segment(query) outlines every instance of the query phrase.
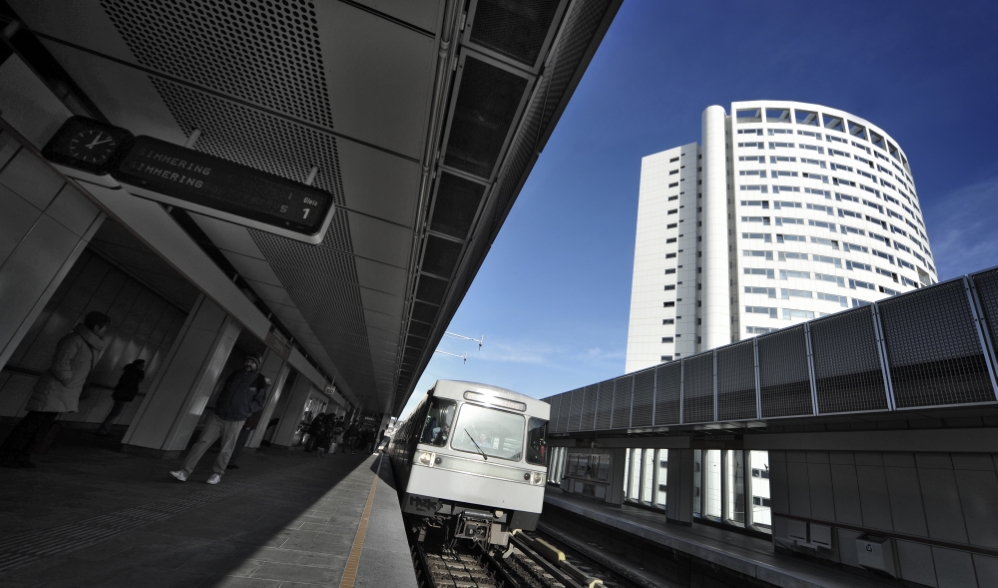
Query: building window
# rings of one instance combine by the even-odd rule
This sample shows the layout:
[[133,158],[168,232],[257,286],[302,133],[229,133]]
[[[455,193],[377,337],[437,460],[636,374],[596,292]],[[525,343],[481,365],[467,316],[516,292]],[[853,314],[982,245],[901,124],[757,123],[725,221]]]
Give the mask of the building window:
[[662,337],[661,343],[672,343],[674,342],[674,338],[672,337]]
[[789,309],[783,308],[783,320],[791,320],[800,318],[809,319],[814,319],[814,311],[803,310]]
[[663,302],[663,307],[668,308],[676,307],[675,306],[675,302],[673,301]]
[[814,276],[816,280],[832,282],[841,287],[845,287],[845,282],[843,277],[836,276],[827,274],[815,273]]
[[770,298],[775,298],[776,288],[759,287],[755,287],[745,286],[743,291],[747,294],[759,294],[766,295]]
[[744,268],[743,273],[746,275],[761,275],[765,276],[769,279],[773,279],[775,275],[774,269],[756,268]]
[[798,290],[794,289],[781,289],[781,296],[783,299],[796,298],[806,298],[810,299],[814,296],[811,291]]
[[838,303],[842,307],[848,307],[848,297],[824,293],[820,292],[816,294],[818,299]]

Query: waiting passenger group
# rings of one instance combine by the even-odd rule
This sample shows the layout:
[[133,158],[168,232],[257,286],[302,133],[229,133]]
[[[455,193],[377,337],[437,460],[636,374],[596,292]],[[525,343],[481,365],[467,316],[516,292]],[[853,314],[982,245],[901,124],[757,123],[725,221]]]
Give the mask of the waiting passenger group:
[[[50,366],[38,379],[26,406],[28,413],[11,432],[0,447],[0,467],[15,468],[33,468],[37,465],[30,461],[31,450],[40,445],[56,424],[56,419],[63,413],[77,412],[80,399],[87,397],[89,379],[105,347],[103,336],[112,320],[101,312],[90,312],[71,332],[59,341]],[[246,358],[242,368],[232,372],[225,380],[215,402],[214,412],[208,416],[199,438],[190,450],[181,469],[169,473],[179,481],[186,481],[203,455],[214,442],[221,437],[221,449],[206,483],[217,484],[228,469],[238,468],[233,462],[251,433],[258,425],[267,396],[270,380],[260,373],[262,358],[254,353]],[[359,432],[354,424],[347,428],[342,417],[331,415],[316,415],[309,428],[310,438],[306,451],[318,447],[333,452],[337,441],[342,445],[343,451],[362,442],[370,453],[374,438],[373,432]],[[133,401],[145,376],[145,360],[138,359],[126,365],[112,395],[113,405],[105,419],[96,432],[98,436],[109,436],[111,427],[129,402]]]

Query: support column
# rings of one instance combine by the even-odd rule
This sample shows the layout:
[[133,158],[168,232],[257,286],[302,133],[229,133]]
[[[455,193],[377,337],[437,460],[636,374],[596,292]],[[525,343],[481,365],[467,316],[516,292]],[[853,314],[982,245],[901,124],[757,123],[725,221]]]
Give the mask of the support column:
[[299,375],[291,388],[289,397],[272,440],[272,445],[290,449],[292,445],[295,431],[300,423],[305,404],[310,396],[313,386],[307,378]]
[[35,154],[70,113],[18,57],[11,57],[0,66],[0,211],[0,306],[0,366],[5,365],[38,318],[56,290],[106,217],[90,200],[66,182]]
[[668,461],[666,509],[666,517],[668,522],[691,526],[693,521],[694,463],[694,449],[669,449]]
[[122,450],[126,452],[157,456],[166,459],[178,458],[185,450],[218,381],[241,330],[241,326],[215,304],[202,295],[195,304],[166,359],[123,439]]
[[272,384],[265,404],[263,408],[259,424],[250,436],[246,445],[246,449],[254,450],[259,447],[267,428],[269,422],[279,401],[291,370],[290,365],[277,354],[270,350],[265,358],[262,370],[263,374],[272,379]]
[[702,342],[700,350],[711,349],[731,343],[731,315],[728,222],[726,123],[726,115],[723,107],[715,105],[707,108],[702,115],[703,241],[702,254],[703,280],[701,317],[702,321]]

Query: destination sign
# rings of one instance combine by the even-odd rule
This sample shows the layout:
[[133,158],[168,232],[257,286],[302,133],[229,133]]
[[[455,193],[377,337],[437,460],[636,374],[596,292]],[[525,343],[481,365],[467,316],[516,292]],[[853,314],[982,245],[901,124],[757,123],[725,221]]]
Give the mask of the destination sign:
[[332,196],[321,190],[146,136],[138,136],[127,144],[110,175],[123,184],[127,190],[141,196],[231,221],[314,243],[321,241],[334,212]]

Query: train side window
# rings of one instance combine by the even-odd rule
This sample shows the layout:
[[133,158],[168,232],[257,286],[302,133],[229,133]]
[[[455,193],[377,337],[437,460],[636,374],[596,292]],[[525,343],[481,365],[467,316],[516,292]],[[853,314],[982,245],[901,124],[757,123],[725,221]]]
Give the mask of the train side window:
[[533,464],[540,465],[544,465],[547,454],[546,437],[548,421],[537,418],[530,418],[528,424],[527,462]]
[[450,430],[453,424],[456,402],[451,400],[442,399],[433,397],[431,402],[420,438],[420,443],[431,444],[440,447],[445,446],[450,436]]

